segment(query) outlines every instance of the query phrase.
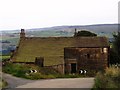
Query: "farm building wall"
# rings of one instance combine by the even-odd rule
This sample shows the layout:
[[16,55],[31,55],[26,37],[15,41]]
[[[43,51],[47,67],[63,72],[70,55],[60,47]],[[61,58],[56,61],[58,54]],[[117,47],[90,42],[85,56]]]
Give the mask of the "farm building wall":
[[[79,73],[79,72],[81,69],[86,70],[97,70],[95,71],[106,69],[104,68],[108,67],[109,52],[109,48],[107,47],[99,48],[100,47],[96,48],[65,48],[64,51],[65,69],[65,73],[71,73],[74,71],[71,69],[75,69],[76,67],[76,71],[74,72],[78,73]],[[74,67],[73,65],[74,63]]]
[[43,67],[48,67],[54,69],[61,74],[64,74],[64,64],[58,64],[58,65],[46,66]]

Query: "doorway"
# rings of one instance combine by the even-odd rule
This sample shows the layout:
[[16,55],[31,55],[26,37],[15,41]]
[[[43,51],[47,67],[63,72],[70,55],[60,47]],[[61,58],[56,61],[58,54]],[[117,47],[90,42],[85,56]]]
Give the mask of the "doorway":
[[76,63],[71,63],[71,73],[76,73]]

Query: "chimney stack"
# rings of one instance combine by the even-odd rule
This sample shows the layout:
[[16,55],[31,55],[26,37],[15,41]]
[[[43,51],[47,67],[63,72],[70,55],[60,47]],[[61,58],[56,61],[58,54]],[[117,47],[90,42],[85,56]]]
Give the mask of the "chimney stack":
[[75,28],[74,38],[75,36],[76,38],[77,33],[77,29]]
[[20,38],[25,38],[25,30],[23,29],[21,29]]

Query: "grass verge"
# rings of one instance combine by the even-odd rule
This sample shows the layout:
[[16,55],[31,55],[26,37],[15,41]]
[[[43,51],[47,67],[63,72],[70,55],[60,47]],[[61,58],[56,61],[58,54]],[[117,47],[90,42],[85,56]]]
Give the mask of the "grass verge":
[[[40,67],[33,65],[20,64],[10,63],[6,63],[6,64],[2,69],[3,72],[11,74],[14,76],[23,78],[35,80],[40,79],[47,79],[62,78],[76,78],[83,77],[87,76],[85,75],[73,74],[75,75],[72,74],[68,75],[70,74],[64,75],[63,75],[59,73],[55,70],[50,68],[44,67]],[[37,72],[35,73],[30,73],[29,71],[31,70],[37,70]]]

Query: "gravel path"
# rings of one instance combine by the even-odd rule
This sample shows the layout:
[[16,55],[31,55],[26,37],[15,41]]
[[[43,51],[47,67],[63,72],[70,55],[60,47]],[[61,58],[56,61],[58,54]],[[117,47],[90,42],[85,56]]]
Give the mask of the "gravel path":
[[4,81],[5,79],[8,83],[7,89],[8,88],[92,88],[94,83],[94,78],[72,78],[58,79],[53,79],[39,80],[29,80],[21,78],[18,78],[8,74],[3,73],[3,75]]

